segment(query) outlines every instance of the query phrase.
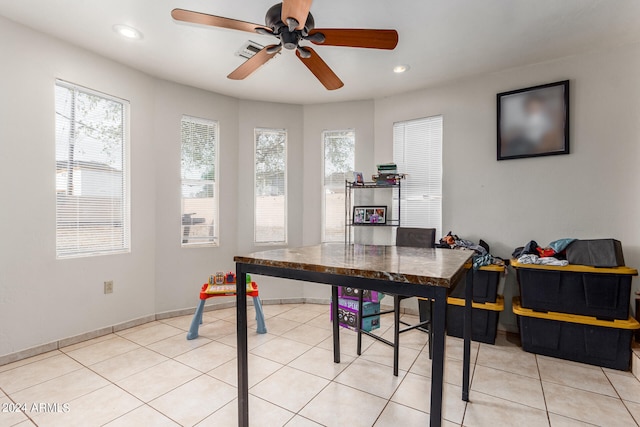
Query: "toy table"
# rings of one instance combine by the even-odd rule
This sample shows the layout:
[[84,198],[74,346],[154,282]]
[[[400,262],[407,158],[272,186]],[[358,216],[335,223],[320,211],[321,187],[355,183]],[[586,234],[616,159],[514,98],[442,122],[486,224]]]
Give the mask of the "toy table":
[[[186,338],[190,340],[197,338],[199,326],[202,322],[202,318],[206,299],[214,297],[232,296],[236,295],[236,282],[226,282],[223,284],[211,284],[205,283],[202,287],[199,296],[200,300]],[[249,282],[246,287],[246,295],[252,297],[256,313],[257,329],[257,334],[267,334],[262,307],[258,293],[258,285],[254,282]]]

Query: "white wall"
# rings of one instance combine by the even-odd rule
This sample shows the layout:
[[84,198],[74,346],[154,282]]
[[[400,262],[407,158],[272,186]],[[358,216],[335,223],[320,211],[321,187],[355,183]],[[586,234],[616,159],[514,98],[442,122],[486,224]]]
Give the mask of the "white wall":
[[[146,315],[155,313],[155,159],[153,141],[153,112],[154,94],[152,81],[149,77],[113,62],[62,43],[0,18],[0,141],[0,180],[3,184],[0,213],[0,355],[10,353]],[[131,106],[131,161],[132,237],[130,254],[75,259],[55,260],[55,123],[54,88],[56,77],[128,100]],[[114,280],[114,294],[103,295],[104,280]]]
[[[155,85],[156,99],[154,111],[154,134],[153,143],[156,160],[155,181],[157,195],[155,208],[156,228],[156,256],[155,271],[156,293],[156,311],[161,312],[184,308],[193,307],[197,304],[199,285],[206,282],[209,275],[219,271],[235,270],[232,256],[236,255],[238,218],[235,211],[238,201],[238,184],[236,166],[238,162],[238,100],[224,96],[164,81],[158,81]],[[218,121],[219,129],[218,189],[219,201],[219,247],[181,247],[181,207],[179,202],[181,195],[180,178],[181,170],[180,122],[183,114]]]
[[[238,252],[243,253],[280,248],[285,245],[255,245],[253,232],[254,216],[254,128],[287,129],[287,192],[288,246],[293,247],[302,245],[303,215],[303,135],[303,114],[301,106],[284,104],[240,100],[239,105],[238,162],[238,206],[237,210],[238,224]],[[257,281],[260,288],[261,299],[300,298],[304,297],[302,283],[266,277],[260,277]]]
[[[483,76],[438,88],[375,100],[375,161],[387,160],[392,152],[392,126],[395,121],[443,114],[443,229],[476,241],[481,238],[489,243],[495,256],[509,257],[514,248],[534,239],[542,246],[562,237],[591,238],[617,238],[622,242],[627,266],[640,267],[640,228],[636,225],[640,212],[640,200],[638,196],[640,148],[640,44],[614,50],[574,56],[555,61]],[[496,162],[496,93],[565,79],[571,80],[571,154]],[[518,288],[511,274],[506,284],[505,297],[509,298]],[[514,316],[502,316],[507,327],[515,324]],[[511,310],[509,303],[505,315]]]

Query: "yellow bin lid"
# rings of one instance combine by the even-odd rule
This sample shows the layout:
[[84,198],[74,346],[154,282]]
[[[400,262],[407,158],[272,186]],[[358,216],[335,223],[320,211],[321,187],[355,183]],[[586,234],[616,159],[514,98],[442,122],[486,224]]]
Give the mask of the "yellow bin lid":
[[616,320],[602,320],[595,317],[555,312],[538,312],[531,309],[522,308],[520,302],[520,297],[515,296],[512,301],[512,308],[514,313],[520,316],[529,317],[588,325],[614,328],[621,329],[640,329],[640,323],[632,317],[630,317],[626,320],[614,319]]
[[[485,271],[498,272],[502,273],[505,270],[505,266],[503,265],[489,264],[491,265],[482,266],[478,269],[481,271]],[[469,269],[473,268],[472,267],[472,263],[469,262],[465,264],[464,268]]]
[[609,274],[629,275],[636,276],[638,275],[638,270],[624,266],[604,268],[583,265],[575,264],[570,264],[566,266],[556,266],[532,264],[522,264],[513,258],[510,263],[510,265],[517,269],[518,268],[522,268],[543,270],[558,271],[582,273]]
[[[494,304],[489,302],[483,303],[473,302],[472,307],[474,308],[493,311],[504,311],[504,299],[502,295],[498,295]],[[465,299],[461,298],[449,297],[447,299],[447,303],[451,305],[461,306],[464,307],[465,305]]]

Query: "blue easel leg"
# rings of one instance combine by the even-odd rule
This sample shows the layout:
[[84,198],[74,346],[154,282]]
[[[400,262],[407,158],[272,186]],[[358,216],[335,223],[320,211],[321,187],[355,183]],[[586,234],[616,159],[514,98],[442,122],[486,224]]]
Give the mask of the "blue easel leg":
[[205,304],[205,300],[200,300],[197,308],[191,323],[190,328],[187,335],[187,339],[190,340],[194,339],[198,337],[198,332],[199,326],[202,322],[203,312]]
[[257,330],[257,334],[263,334],[267,333],[262,306],[259,297],[253,297],[254,308],[256,312]]

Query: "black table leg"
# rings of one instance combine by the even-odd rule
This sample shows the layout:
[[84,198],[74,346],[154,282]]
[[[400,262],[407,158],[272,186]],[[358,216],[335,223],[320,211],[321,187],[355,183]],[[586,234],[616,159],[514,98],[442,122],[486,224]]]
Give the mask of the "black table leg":
[[238,427],[249,427],[248,387],[248,355],[247,332],[246,282],[246,272],[244,272],[240,264],[236,264],[236,291],[237,297],[236,301],[237,315],[237,365],[238,387]]
[[332,300],[333,306],[332,319],[333,341],[334,359],[334,363],[340,363],[340,348],[339,331],[338,308],[339,307],[338,300],[338,286],[332,286]]
[[433,338],[432,353],[433,351],[432,364],[431,397],[430,408],[430,427],[437,427],[441,425],[442,415],[443,382],[444,374],[445,334],[446,307],[447,301],[447,288],[443,287],[436,287],[435,292],[433,318]]
[[400,296],[394,294],[394,343],[393,347],[394,355],[394,361],[393,372],[394,376],[398,377],[399,365],[399,347],[400,325]]
[[470,366],[470,353],[472,329],[472,318],[473,275],[473,268],[467,271],[466,277],[465,300],[464,318],[463,336],[464,340],[463,363],[463,375],[462,396],[462,400],[469,401]]

